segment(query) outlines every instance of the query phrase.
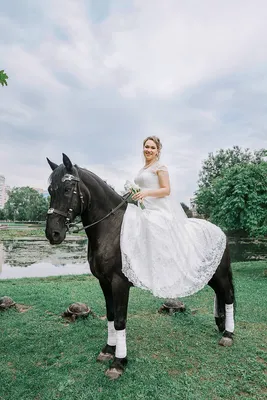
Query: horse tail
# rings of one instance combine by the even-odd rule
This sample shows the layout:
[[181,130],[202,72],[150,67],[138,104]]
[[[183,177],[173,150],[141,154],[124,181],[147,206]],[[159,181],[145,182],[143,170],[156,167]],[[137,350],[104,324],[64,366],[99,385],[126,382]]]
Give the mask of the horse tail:
[[226,263],[228,267],[228,279],[231,295],[233,300],[234,310],[236,310],[236,303],[235,288],[232,269],[231,263],[230,250],[228,240],[227,238],[226,251],[226,256],[227,260]]

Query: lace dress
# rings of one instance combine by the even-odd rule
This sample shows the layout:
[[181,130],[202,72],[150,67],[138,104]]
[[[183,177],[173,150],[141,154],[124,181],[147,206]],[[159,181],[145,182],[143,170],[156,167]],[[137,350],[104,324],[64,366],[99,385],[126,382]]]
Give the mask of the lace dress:
[[[180,205],[173,201],[171,195],[162,198],[146,197],[143,202],[145,209],[143,210],[135,205],[129,203],[125,213],[122,225],[120,242],[121,242],[122,268],[123,274],[136,286],[151,291],[155,296],[165,298],[172,298],[189,296],[203,288],[212,277],[222,258],[226,245],[226,237],[220,228],[205,220],[187,217]],[[157,172],[159,170],[168,170],[158,162],[145,169],[141,168],[134,182],[143,189],[156,189],[160,187]]]

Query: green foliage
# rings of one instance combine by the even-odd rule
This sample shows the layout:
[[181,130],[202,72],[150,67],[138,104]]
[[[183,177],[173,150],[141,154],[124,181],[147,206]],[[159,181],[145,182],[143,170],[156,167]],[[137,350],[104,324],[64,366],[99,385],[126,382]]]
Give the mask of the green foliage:
[[35,190],[29,187],[18,187],[11,190],[9,195],[9,199],[5,205],[4,210],[6,219],[12,220],[23,221],[41,221],[45,219],[48,206],[48,199],[46,199],[40,194]]
[[4,70],[0,70],[0,83],[3,87],[4,85],[7,86],[7,81],[8,77],[6,73],[5,74]]
[[256,151],[252,152],[248,149],[243,150],[238,146],[233,146],[233,149],[221,149],[214,154],[209,152],[208,158],[203,162],[202,169],[199,174],[199,187],[204,187],[209,188],[217,177],[224,175],[225,171],[232,167],[236,165],[251,164],[257,164],[263,161],[263,157],[267,155],[267,151],[263,149]]
[[0,220],[4,220],[5,218],[5,214],[3,209],[0,209]]
[[242,150],[239,146],[235,146],[231,149],[220,149],[216,154],[210,153],[208,157],[203,163],[202,169],[199,175],[199,188],[196,193],[195,201],[198,213],[209,219],[226,230],[243,231],[247,233],[251,236],[263,236],[267,235],[267,223],[266,219],[267,209],[266,197],[267,171],[266,172],[267,163],[263,160],[267,154],[267,150],[262,149],[253,152],[248,149]]
[[208,188],[204,186],[203,186],[196,192],[196,196],[194,200],[194,201],[197,207],[197,213],[204,216],[204,218],[209,218],[212,213],[213,207],[214,209],[215,195],[214,190],[213,186],[212,186]]
[[267,162],[262,162],[258,164],[240,164],[225,170],[223,176],[217,177],[209,188],[203,187],[199,189],[196,199],[197,209],[204,214],[209,217],[210,221],[222,227],[223,229],[237,231],[242,230],[246,232],[251,236],[263,236],[267,235]]

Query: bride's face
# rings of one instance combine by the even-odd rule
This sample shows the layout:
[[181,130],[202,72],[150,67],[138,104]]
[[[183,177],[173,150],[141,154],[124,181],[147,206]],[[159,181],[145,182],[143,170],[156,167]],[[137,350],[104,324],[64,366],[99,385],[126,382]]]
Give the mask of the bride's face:
[[146,161],[151,162],[155,161],[157,159],[158,151],[157,147],[154,141],[152,140],[147,140],[145,143],[143,150],[144,158],[145,156]]

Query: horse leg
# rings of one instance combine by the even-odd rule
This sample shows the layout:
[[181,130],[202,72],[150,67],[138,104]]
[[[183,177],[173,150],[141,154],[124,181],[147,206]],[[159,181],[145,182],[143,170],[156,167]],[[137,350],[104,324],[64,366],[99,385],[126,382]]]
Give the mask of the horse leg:
[[221,339],[219,342],[220,345],[225,346],[231,346],[233,342],[234,326],[234,293],[233,286],[231,281],[229,281],[227,286],[227,290],[225,292],[225,330]]
[[214,307],[214,311],[215,321],[217,326],[220,332],[223,332],[223,336],[219,342],[220,345],[225,346],[231,346],[233,342],[234,324],[234,293],[232,283],[230,280],[224,280],[220,282],[216,282],[213,277],[210,285],[215,291]]
[[112,288],[114,307],[114,315],[115,313],[114,325],[116,332],[116,344],[115,357],[109,368],[105,374],[111,379],[116,379],[120,377],[124,371],[125,367],[127,364],[127,358],[126,335],[126,329],[127,311],[128,305],[130,284],[125,278],[119,275],[114,275],[112,282]]
[[215,320],[217,325],[220,331],[224,331],[221,339],[219,342],[220,345],[225,346],[231,346],[233,342],[234,324],[234,287],[232,279],[232,274],[230,262],[229,251],[228,245],[227,245],[225,253],[219,266],[209,284],[214,290],[216,294],[215,307],[214,306]]
[[103,348],[97,357],[97,361],[108,361],[113,359],[115,354],[116,344],[116,333],[114,325],[114,314],[113,299],[111,283],[106,280],[100,280],[99,282],[103,292],[105,298],[106,306],[107,323],[108,327],[108,333],[107,344]]
[[220,295],[222,294],[218,292],[216,293],[215,291],[214,302],[214,314],[215,322],[218,328],[219,332],[224,332],[225,328],[225,306],[223,296]]

